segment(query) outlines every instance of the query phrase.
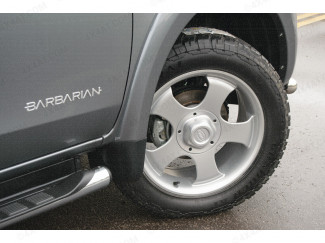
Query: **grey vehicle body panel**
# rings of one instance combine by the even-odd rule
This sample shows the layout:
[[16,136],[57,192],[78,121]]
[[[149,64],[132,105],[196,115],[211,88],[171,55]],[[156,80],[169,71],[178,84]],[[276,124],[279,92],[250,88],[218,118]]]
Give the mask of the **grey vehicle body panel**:
[[[1,76],[0,91],[0,149],[0,169],[5,168],[97,138],[110,131],[116,120],[122,101],[129,67],[132,39],[132,14],[32,14],[28,15],[10,14],[0,14],[0,23],[15,23],[0,31],[1,52],[0,69]],[[63,105],[51,106],[28,112],[24,108],[27,102],[98,87],[103,90],[99,96],[68,102]]]
[[[6,133],[1,127],[0,138],[0,147],[4,153],[0,155],[0,179],[6,175],[14,175],[14,171],[25,171],[29,168],[36,168],[38,164],[46,165],[60,159],[104,145],[114,142],[138,142],[146,139],[147,125],[153,96],[162,68],[171,49],[181,31],[195,14],[133,14],[133,37],[131,16],[126,14],[124,18],[116,18],[112,15],[66,15],[67,19],[78,19],[71,22],[61,20],[61,14],[53,18],[54,24],[47,23],[49,30],[40,24],[35,32],[40,37],[53,36],[52,45],[59,47],[68,41],[68,47],[72,49],[74,54],[77,50],[83,53],[75,57],[71,52],[65,53],[46,62],[32,72],[29,84],[34,82],[38,85],[27,90],[23,84],[20,88],[19,107],[16,103],[15,109],[21,109],[13,116],[2,119],[5,109],[0,108],[1,124],[23,119],[7,126],[17,127],[18,132]],[[69,103],[68,107],[61,107],[53,112],[48,111],[40,117],[36,115],[38,111],[28,118],[24,109],[24,103],[30,101],[29,94],[41,98],[92,87],[101,86],[104,94],[84,102]],[[296,49],[295,15],[277,14],[279,21],[282,25],[287,44],[287,64],[284,83],[288,81],[292,73],[295,61]],[[67,67],[60,62],[65,55],[73,57],[72,61],[64,63],[71,69],[66,70],[65,77],[57,76]],[[40,55],[49,50],[44,47],[41,51],[31,44],[25,49],[31,48]],[[7,55],[19,54],[18,50],[13,50],[8,42],[8,47],[5,51]],[[87,31],[93,40],[89,41],[84,40],[81,35]],[[56,37],[63,23],[66,35]],[[1,104],[6,104],[7,100],[2,97],[4,93],[1,82],[1,93],[0,100]],[[46,86],[54,80],[60,80],[54,85]],[[23,150],[15,154],[12,149],[18,148]],[[125,87],[128,70],[129,72],[127,84]],[[24,78],[22,84],[29,82]],[[21,98],[28,94],[27,100]],[[10,89],[9,82],[5,88]],[[131,52],[131,39],[133,43]],[[38,81],[32,78],[38,77]],[[6,112],[11,111],[8,107]],[[131,60],[129,65],[130,53]]]

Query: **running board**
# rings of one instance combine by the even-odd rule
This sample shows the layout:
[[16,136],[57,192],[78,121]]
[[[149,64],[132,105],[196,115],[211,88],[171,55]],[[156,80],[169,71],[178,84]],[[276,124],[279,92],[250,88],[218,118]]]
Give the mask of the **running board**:
[[97,167],[91,170],[79,171],[54,184],[40,189],[36,192],[32,193],[11,201],[0,204],[0,229],[8,226],[23,219],[30,217],[72,201],[85,195],[107,186],[111,180],[111,172],[105,167]]

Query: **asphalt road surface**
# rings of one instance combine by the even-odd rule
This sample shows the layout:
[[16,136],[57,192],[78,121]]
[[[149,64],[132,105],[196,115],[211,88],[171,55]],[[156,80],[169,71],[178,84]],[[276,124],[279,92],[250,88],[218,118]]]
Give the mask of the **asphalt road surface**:
[[325,229],[325,113],[325,22],[320,22],[298,29],[298,36],[299,40],[297,61],[293,77],[298,81],[298,91],[289,97],[291,108],[291,131],[285,155],[276,171],[264,187],[249,200],[229,211],[214,215],[181,219],[165,219],[152,216],[146,212],[146,210],[135,205],[122,195],[113,184],[106,189],[90,195],[69,204],[9,227],[12,229]]

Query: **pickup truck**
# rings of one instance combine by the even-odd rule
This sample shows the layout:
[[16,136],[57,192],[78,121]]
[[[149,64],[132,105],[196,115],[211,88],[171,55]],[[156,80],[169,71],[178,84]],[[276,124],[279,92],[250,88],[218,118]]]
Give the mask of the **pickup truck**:
[[289,133],[290,120],[287,94],[292,93],[297,89],[297,84],[291,77],[295,65],[297,43],[296,30],[296,16],[292,14],[241,14],[201,13],[135,14],[124,13],[120,14],[0,14],[0,79],[0,227],[4,227],[63,204],[107,186],[113,178],[118,188],[128,197],[151,213],[167,217],[195,216],[221,212],[239,204],[253,195],[269,178],[277,167],[285,149]]

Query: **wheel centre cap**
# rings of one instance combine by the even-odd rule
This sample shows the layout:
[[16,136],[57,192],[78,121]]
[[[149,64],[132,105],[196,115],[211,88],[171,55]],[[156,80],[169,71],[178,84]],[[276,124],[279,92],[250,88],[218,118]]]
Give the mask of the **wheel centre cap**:
[[178,131],[177,138],[179,144],[183,149],[193,153],[200,153],[205,151],[211,148],[217,141],[220,135],[220,124],[218,120],[212,113],[206,111],[197,112],[192,114],[187,115],[180,123],[178,127]]
[[186,144],[190,146],[192,145],[193,147],[198,148],[202,148],[208,144],[212,136],[213,138],[215,131],[215,130],[208,117],[204,115],[203,115],[191,118],[185,122],[184,127],[183,139]]

